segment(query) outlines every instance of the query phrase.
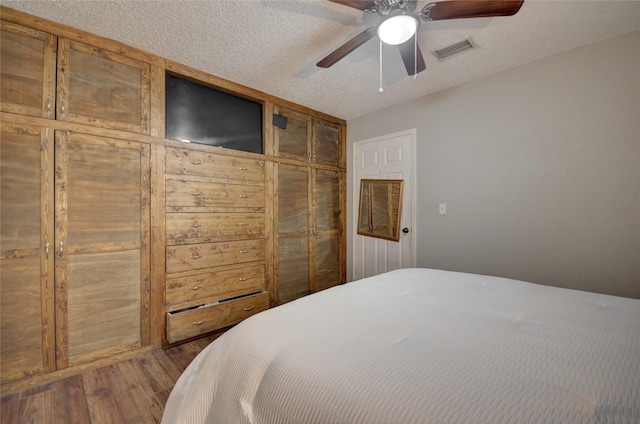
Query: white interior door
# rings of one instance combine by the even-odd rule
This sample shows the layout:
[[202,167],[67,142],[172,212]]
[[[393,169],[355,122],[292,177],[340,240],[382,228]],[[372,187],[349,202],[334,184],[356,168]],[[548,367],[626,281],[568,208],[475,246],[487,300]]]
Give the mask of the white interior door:
[[[416,129],[405,131],[354,143],[354,183],[353,250],[353,280],[371,276],[396,269],[415,266],[414,213],[414,150],[416,135]],[[380,179],[404,179],[404,188],[399,242],[359,235],[357,233],[358,208],[360,192],[360,180],[365,178]]]

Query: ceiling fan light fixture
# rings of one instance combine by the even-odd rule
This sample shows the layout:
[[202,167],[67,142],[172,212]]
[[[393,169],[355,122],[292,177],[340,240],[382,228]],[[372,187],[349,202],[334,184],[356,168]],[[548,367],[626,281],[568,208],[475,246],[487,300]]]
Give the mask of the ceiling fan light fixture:
[[391,45],[400,45],[407,41],[415,35],[418,29],[419,23],[415,16],[403,14],[395,14],[383,20],[378,26],[377,31],[378,36],[383,43]]

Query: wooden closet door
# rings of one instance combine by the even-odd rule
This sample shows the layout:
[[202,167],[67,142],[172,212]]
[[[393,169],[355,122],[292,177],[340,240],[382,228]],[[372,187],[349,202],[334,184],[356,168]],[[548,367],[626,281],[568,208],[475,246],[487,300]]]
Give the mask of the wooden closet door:
[[53,134],[51,130],[28,126],[11,125],[6,123],[1,126],[0,145],[0,253],[0,360],[2,384],[53,370],[55,366],[54,347],[53,261],[52,253],[53,207],[52,177],[53,173]]
[[310,176],[307,168],[279,164],[277,172],[276,199],[277,221],[276,225],[277,243],[277,259],[276,267],[278,299],[280,303],[286,302],[301,297],[310,293],[309,263],[309,245],[310,223],[309,218],[310,200]]
[[150,287],[149,230],[149,189],[150,165],[149,146],[145,144],[66,132],[56,132],[56,272],[58,368],[66,367],[140,347],[149,343],[149,291]]
[[58,44],[58,61],[56,119],[95,126],[145,134],[150,134],[150,66],[142,62],[85,44],[60,38]]
[[331,287],[343,282],[341,254],[342,217],[343,209],[341,205],[344,198],[340,173],[329,171],[315,170],[313,190],[314,196],[313,234],[312,255],[314,262],[312,269],[314,270],[312,286],[318,291]]
[[54,118],[55,100],[55,86],[57,38],[51,34],[3,21],[0,24],[0,87],[1,111],[46,118]]

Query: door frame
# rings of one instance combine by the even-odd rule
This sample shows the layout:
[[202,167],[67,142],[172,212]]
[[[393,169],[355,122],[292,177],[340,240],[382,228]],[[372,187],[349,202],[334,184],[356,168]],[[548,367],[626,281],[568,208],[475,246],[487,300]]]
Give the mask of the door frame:
[[[416,152],[417,128],[413,128],[353,142],[351,154],[352,159],[351,166],[353,171],[352,182],[352,197],[351,238],[352,242],[351,251],[351,258],[355,257],[356,251],[356,245],[355,241],[357,233],[358,210],[360,181],[356,179],[355,174],[357,155],[356,156],[357,147],[362,145],[381,141],[402,136],[410,136],[410,140],[411,186],[410,194],[405,190],[403,196],[411,196],[411,224],[412,238],[410,258],[412,268],[416,266],[417,225],[416,214]],[[350,279],[352,282],[355,278],[355,270],[351,259],[351,272]]]

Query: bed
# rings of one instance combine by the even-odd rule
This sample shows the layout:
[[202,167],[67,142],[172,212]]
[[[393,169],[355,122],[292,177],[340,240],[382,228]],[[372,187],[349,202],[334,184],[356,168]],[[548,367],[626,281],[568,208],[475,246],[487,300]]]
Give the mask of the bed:
[[428,269],[403,269],[338,286],[257,314],[232,328],[201,352],[178,380],[169,397],[162,422],[166,424],[193,423],[386,423],[640,423],[640,300],[545,286],[509,279]]

